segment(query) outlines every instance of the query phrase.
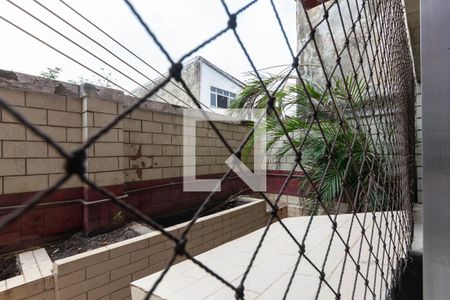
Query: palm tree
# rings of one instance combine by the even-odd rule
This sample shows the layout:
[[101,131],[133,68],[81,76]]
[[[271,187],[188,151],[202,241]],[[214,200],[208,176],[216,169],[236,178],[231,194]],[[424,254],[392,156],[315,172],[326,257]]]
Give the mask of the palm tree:
[[[365,106],[370,102],[364,98],[366,86],[350,77],[335,79],[330,91],[311,81],[299,81],[294,78],[285,82],[283,76],[265,75],[262,80],[269,91],[277,89],[274,106],[279,115],[284,126],[273,116],[267,116],[267,149],[270,157],[279,163],[281,159],[293,151],[291,144],[287,142],[286,133],[290,136],[295,147],[301,151],[301,168],[305,171],[302,177],[299,194],[304,206],[316,213],[318,206],[318,196],[326,206],[335,207],[337,199],[350,204],[358,211],[369,209],[383,209],[386,205],[386,187],[379,182],[386,182],[385,178],[379,179],[385,175],[384,162],[379,154],[377,145],[368,129],[370,120],[364,117]],[[242,91],[231,104],[230,108],[266,108],[269,99],[256,76],[250,80]],[[253,144],[249,143],[244,155]]]

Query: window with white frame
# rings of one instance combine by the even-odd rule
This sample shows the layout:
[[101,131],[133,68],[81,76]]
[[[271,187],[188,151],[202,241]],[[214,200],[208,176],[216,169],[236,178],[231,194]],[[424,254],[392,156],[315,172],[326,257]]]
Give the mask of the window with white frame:
[[236,94],[214,87],[211,86],[211,91],[210,95],[211,99],[210,105],[213,107],[224,108],[228,108],[230,104],[231,101],[235,98]]

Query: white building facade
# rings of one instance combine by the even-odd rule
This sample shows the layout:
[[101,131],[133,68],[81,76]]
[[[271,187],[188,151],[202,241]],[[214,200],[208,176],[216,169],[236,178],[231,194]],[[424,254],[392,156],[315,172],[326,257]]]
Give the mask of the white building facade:
[[[221,114],[225,114],[231,102],[242,89],[244,85],[242,82],[216,66],[201,56],[197,56],[186,63],[183,67],[182,76],[187,85],[192,93],[201,103],[202,108],[206,110]],[[187,107],[198,107],[179,84],[173,80],[169,83],[154,96],[149,99],[151,100],[169,103],[175,105]],[[141,97],[149,91],[157,84],[164,79],[161,77],[145,85],[146,88],[140,88],[133,91],[134,94]]]

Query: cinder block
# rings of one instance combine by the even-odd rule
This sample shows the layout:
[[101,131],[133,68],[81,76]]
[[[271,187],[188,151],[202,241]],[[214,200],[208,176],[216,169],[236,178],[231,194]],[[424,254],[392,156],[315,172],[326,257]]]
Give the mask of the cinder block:
[[75,112],[82,113],[82,99],[78,98],[73,98],[68,96],[66,100],[66,108],[68,112]]
[[[124,144],[124,155],[127,156],[139,156],[138,153],[140,153],[143,146],[136,144]],[[151,147],[150,145],[149,147]]]
[[172,145],[183,145],[184,141],[183,140],[183,136],[181,135],[172,135]]
[[174,167],[179,167],[183,166],[183,157],[181,156],[173,156],[175,157],[171,157],[171,165]]
[[52,110],[59,110],[64,111],[66,108],[66,97],[58,95],[46,93],[27,92],[25,96],[26,96],[26,107],[40,108]]
[[0,88],[0,97],[1,97],[10,104],[16,106],[25,106],[25,92],[20,90],[8,89]]
[[215,156],[205,156],[204,159],[204,161],[203,161],[205,165],[214,165],[216,161]]
[[[152,167],[153,161],[152,157],[141,156],[135,159],[130,159],[130,164],[131,168],[148,168]],[[135,158],[134,156],[133,158]]]
[[15,193],[25,192],[40,191],[46,189],[48,186],[48,175],[31,175],[27,176],[4,177],[4,194]]
[[[81,145],[78,143],[66,143],[60,142],[59,145],[66,151],[71,152],[80,147]],[[61,155],[56,151],[57,150],[50,145],[48,147],[48,157],[61,157]],[[88,156],[93,156],[93,148],[91,147],[87,149]]]
[[153,245],[147,248],[145,248],[135,251],[131,253],[131,260],[133,263],[147,257],[149,257],[159,252],[164,250],[164,244],[163,242],[159,242],[159,243]]
[[[112,121],[117,117],[117,115],[101,113],[96,113],[98,112],[94,113],[94,126],[97,127],[105,127],[109,126]],[[120,121],[114,126],[112,127],[115,128],[122,128],[122,121]]]
[[73,142],[80,143],[83,141],[82,138],[82,129],[80,128],[67,128],[67,142]]
[[181,133],[181,127],[180,125],[170,124],[163,124],[163,133],[169,134],[180,135]]
[[130,132],[130,143],[133,144],[152,144],[152,135],[151,133],[135,132]]
[[83,126],[93,127],[94,125],[94,113],[92,112],[83,112],[82,115],[82,122]]
[[155,133],[154,135],[153,133],[153,142],[154,144],[163,145],[170,145],[171,143],[171,135],[167,134],[159,134]]
[[72,300],[87,300],[87,293],[84,293],[77,296],[69,299]]
[[124,181],[127,182],[133,182],[142,180],[143,179],[142,173],[140,176],[138,175],[136,170],[125,170],[124,173]]
[[40,174],[47,174],[64,173],[65,169],[64,168],[65,163],[65,159],[59,158],[51,158],[47,159],[27,159],[27,174],[29,175]]
[[142,172],[142,180],[148,180],[159,179],[163,178],[162,175],[162,169],[160,168],[154,168],[150,169],[143,169]]
[[122,141],[125,143],[129,143],[130,139],[129,138],[129,132],[126,132],[122,131],[122,135],[123,137]]
[[197,175],[206,175],[210,174],[210,167],[208,166],[200,166],[196,168],[196,171]]
[[122,163],[123,169],[129,169],[130,165],[130,159],[127,157],[122,157]]
[[124,183],[124,175],[122,170],[119,171],[95,173],[95,183],[100,186],[104,186],[115,185]]
[[119,268],[125,265],[129,265],[130,263],[130,256],[131,255],[127,254],[126,255],[120,256],[116,258],[108,260],[99,264],[93,265],[86,268],[86,278],[90,279],[91,278],[95,277],[101,274],[109,272],[111,270]]
[[163,168],[163,178],[170,178],[177,177],[181,177],[181,168],[179,167],[172,167],[168,168]]
[[[88,300],[100,299],[110,299],[109,295],[113,292],[115,292],[128,286],[128,289],[132,279],[131,276],[132,275],[128,275],[102,286],[100,286],[88,292]],[[102,297],[107,296],[106,298]]]
[[[114,292],[110,294],[110,299],[113,300],[122,300],[126,299],[126,298],[131,296],[131,291],[129,286],[128,286],[124,288]],[[131,280],[133,280],[132,278]]]
[[174,115],[172,117],[172,123],[175,124],[179,125],[183,125],[184,122],[183,117]]
[[96,157],[101,156],[123,156],[124,152],[123,143],[95,143],[94,147],[95,151],[94,152]]
[[78,283],[85,280],[86,278],[86,269],[82,269],[77,271],[70,273],[66,275],[57,277],[57,287],[58,289],[62,289],[67,287]]
[[[62,127],[44,126],[40,126],[38,127],[56,141],[59,142],[65,142],[66,140],[66,128]],[[35,134],[31,129],[27,128],[27,140],[32,141],[43,141],[43,139]]]
[[[147,274],[152,274],[159,271],[163,269],[167,266],[167,262],[163,260],[163,261],[152,263],[151,264],[150,268],[148,270],[149,273]],[[134,275],[133,273],[133,277],[135,276],[136,272]]]
[[109,259],[109,252],[106,247],[102,247],[96,249],[62,259],[58,260],[54,262],[54,270],[57,276],[62,276],[73,272],[105,261]]
[[8,142],[4,141],[3,144],[3,158],[14,157],[20,158],[25,157],[47,157],[47,143],[43,142]]
[[[196,136],[199,137],[207,137],[207,129],[199,127],[197,127],[196,130]],[[226,138],[226,130],[225,132],[224,130],[223,134]]]
[[161,113],[157,112],[153,112],[153,121],[157,122],[166,123],[172,123],[172,115],[168,114]]
[[12,124],[0,123],[0,140],[25,140],[26,134],[25,126],[21,124]]
[[153,266],[165,261],[165,260],[170,258],[173,254],[173,250],[171,249],[167,249],[165,250],[160,252],[156,254],[151,256],[149,262],[150,266]]
[[25,173],[25,159],[0,159],[0,176],[22,175],[26,174]]
[[54,300],[55,298],[55,291],[53,290],[46,290],[46,291],[32,296],[30,297],[25,298],[24,300]]
[[8,297],[4,299],[24,299],[44,292],[44,282],[42,279],[38,280],[35,280],[24,285],[16,285],[15,287],[11,287],[9,286],[8,282],[12,279],[17,277],[14,277],[7,280],[7,284],[8,291],[7,295]]
[[145,121],[142,121],[142,130],[143,132],[162,133],[163,131],[162,123]]
[[214,153],[210,153],[210,147],[196,147],[196,154],[198,155],[205,156],[210,155],[214,155]]
[[170,167],[171,165],[171,161],[168,157],[164,156],[157,156],[153,157],[153,166],[156,168],[166,167]]
[[118,169],[118,158],[116,157],[93,157],[89,159],[87,166],[88,172],[98,172],[109,171],[113,171]]
[[82,115],[77,113],[70,112],[50,111],[49,109],[48,114],[48,124],[51,125],[59,126],[72,127],[81,127],[82,125]]
[[[47,123],[47,111],[43,109],[30,108],[26,107],[15,107],[16,110],[25,118],[29,121],[34,124],[41,125],[46,125]],[[2,110],[2,122],[6,122],[17,123],[20,122],[17,120],[10,114],[5,110]]]
[[142,145],[141,148],[141,154],[144,155],[149,156],[162,155],[162,146],[160,145]]
[[[122,129],[112,128],[101,136],[97,141],[98,142],[119,142],[119,131],[122,131]],[[97,132],[101,130],[101,128],[90,128],[92,127],[88,128],[88,136],[90,137],[94,136]]]
[[163,145],[162,153],[163,151],[164,155],[171,156],[177,156],[181,155],[182,149],[182,147],[181,146],[167,145]]
[[109,273],[105,273],[98,276],[78,283],[57,291],[57,299],[70,299],[74,297],[95,289],[108,283],[109,281]]
[[145,236],[140,236],[131,239],[120,242],[107,246],[107,247],[110,251],[110,257],[113,258],[121,256],[132,252],[140,249],[148,247],[148,238]]
[[118,142],[119,142],[123,143],[124,141],[124,131],[120,129],[119,128],[117,132],[118,136]]
[[118,107],[117,103],[109,100],[105,100],[92,97],[87,97],[89,98],[85,99],[87,106],[87,111],[93,112],[97,112],[113,114],[117,114],[118,112]]
[[122,267],[115,269],[110,272],[111,280],[116,280],[126,275],[131,274],[140,270],[147,268],[149,265],[149,258],[145,258],[140,260]]
[[214,165],[210,166],[210,173],[213,174],[218,174],[222,173],[222,166],[220,165]]
[[136,109],[131,112],[131,118],[134,119],[150,121],[154,120],[153,119],[153,114],[151,111],[142,109]]
[[125,119],[123,121],[123,129],[129,131],[134,131],[141,132],[142,128],[141,127],[141,120]]

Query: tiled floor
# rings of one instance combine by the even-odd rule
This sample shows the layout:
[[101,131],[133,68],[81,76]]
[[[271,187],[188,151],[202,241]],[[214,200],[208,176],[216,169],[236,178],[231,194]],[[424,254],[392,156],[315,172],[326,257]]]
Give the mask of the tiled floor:
[[[341,299],[372,299],[373,293],[376,299],[384,298],[386,286],[381,277],[381,269],[390,279],[392,267],[396,264],[389,265],[387,257],[395,257],[388,231],[393,232],[393,238],[398,254],[403,254],[399,249],[402,240],[401,227],[393,228],[393,221],[407,216],[399,212],[389,213],[383,215],[376,213],[377,226],[373,226],[372,214],[357,214],[361,224],[349,214],[337,216],[338,234],[349,243],[351,256],[345,257],[345,245],[336,234],[332,237],[332,223],[327,216],[314,217],[305,241],[306,255],[314,265],[321,269],[328,249],[329,251],[324,269],[326,283],[322,282],[318,299],[335,299],[336,293],[341,293]],[[282,299],[293,273],[294,276],[286,299],[315,299],[320,284],[319,273],[303,256],[295,272],[294,268],[299,256],[298,246],[279,223],[274,223],[270,228],[245,282],[245,299]],[[196,299],[234,299],[234,291],[193,263],[189,260],[174,265],[159,285],[152,299]],[[196,258],[233,285],[238,286],[253,253],[263,232],[263,228],[252,233],[197,256]],[[146,291],[150,289],[159,276],[159,272],[131,283],[133,300],[143,299]],[[301,241],[308,227],[309,217],[295,217],[282,220],[297,239]],[[378,243],[379,228],[386,243],[385,251],[382,242]],[[370,256],[368,242],[372,243],[374,255]],[[364,224],[367,240],[361,234],[362,223]],[[359,256],[360,274],[357,276],[356,265]],[[379,266],[375,264],[374,254],[380,259]],[[368,279],[368,288],[366,288],[363,276]],[[389,227],[386,231],[386,223]]]

